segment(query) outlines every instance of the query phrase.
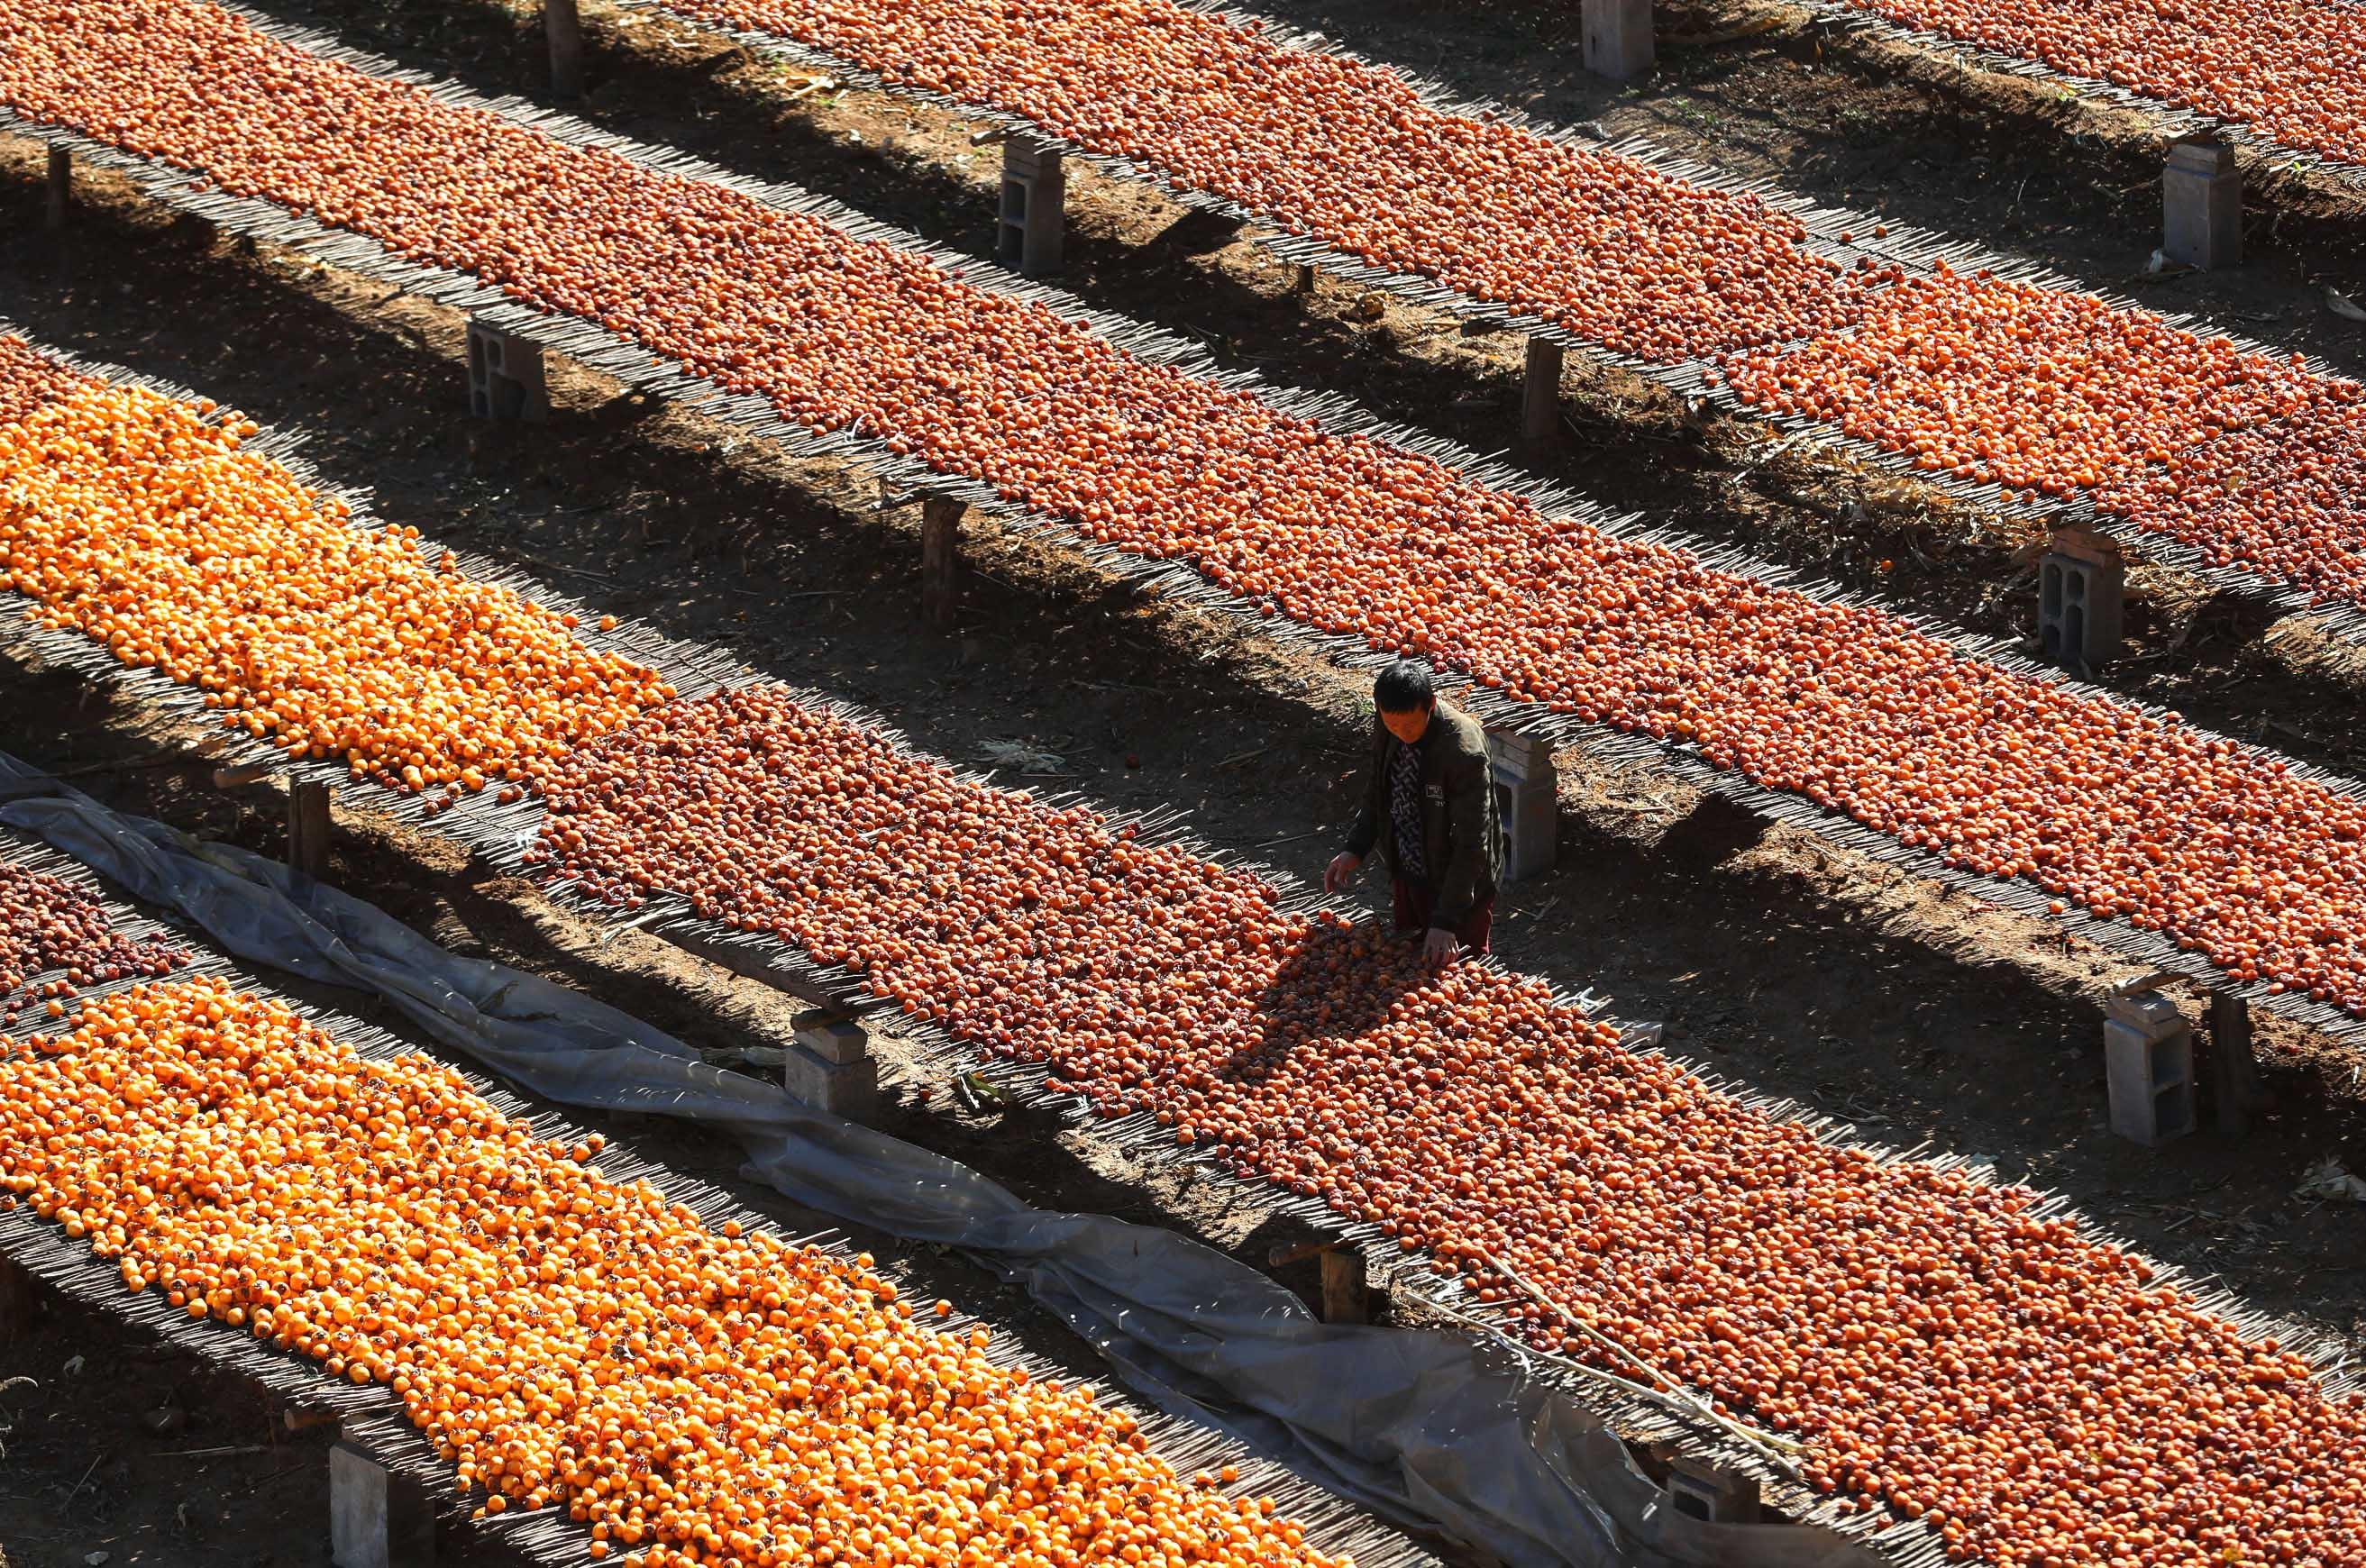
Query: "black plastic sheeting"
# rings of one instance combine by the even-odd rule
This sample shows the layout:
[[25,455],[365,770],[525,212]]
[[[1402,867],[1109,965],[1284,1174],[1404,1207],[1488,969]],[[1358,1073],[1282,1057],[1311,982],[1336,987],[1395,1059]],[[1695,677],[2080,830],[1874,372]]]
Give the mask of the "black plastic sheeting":
[[1654,1568],[1673,1562],[1620,1526],[1589,1492],[1587,1467],[1606,1462],[1598,1422],[1573,1403],[1473,1340],[1432,1332],[1322,1324],[1292,1294],[1253,1269],[1177,1234],[1098,1215],[1040,1211],[961,1163],[805,1106],[778,1086],[707,1064],[684,1043],[588,996],[496,963],[456,957],[369,904],[263,857],[112,810],[0,753],[0,821],[33,834],[148,902],[175,913],[237,958],[377,996],[434,1039],[549,1101],[568,1106],[685,1118],[735,1137],[747,1155],[746,1173],[810,1208],[910,1240],[959,1248],[999,1270],[1098,1349],[1125,1385],[1161,1410],[1203,1420],[1389,1522],[1481,1549],[1515,1568]]

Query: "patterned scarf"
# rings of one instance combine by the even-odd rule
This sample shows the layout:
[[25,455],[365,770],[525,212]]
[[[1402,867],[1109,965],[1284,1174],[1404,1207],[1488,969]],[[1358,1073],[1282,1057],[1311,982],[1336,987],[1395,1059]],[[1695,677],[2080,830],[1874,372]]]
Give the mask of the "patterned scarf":
[[1420,756],[1416,747],[1398,741],[1390,763],[1390,790],[1391,815],[1395,828],[1398,875],[1414,881],[1426,878],[1424,835]]

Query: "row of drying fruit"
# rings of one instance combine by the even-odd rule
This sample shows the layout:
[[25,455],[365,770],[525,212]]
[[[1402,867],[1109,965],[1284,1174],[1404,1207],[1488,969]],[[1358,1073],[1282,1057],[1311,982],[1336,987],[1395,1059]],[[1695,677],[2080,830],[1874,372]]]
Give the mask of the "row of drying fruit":
[[2171,106],[2242,125],[2265,140],[2343,164],[2366,167],[2366,8],[2318,0],[1848,0],[1853,6],[1900,25],[1939,34],[1984,50],[2032,60],[2067,74],[2104,82]]
[[[1877,608],[1838,606],[1560,514],[1387,441],[1335,432],[1253,395],[1136,359],[1050,310],[955,280],[925,258],[707,183],[680,179],[312,54],[200,0],[107,0],[0,17],[0,93],[22,110],[199,170],[231,191],[274,196],[417,260],[474,273],[535,307],[594,321],[735,390],[763,395],[795,426],[867,435],[1144,558],[1186,562],[1215,584],[1318,629],[1427,656],[1514,699],[1667,741],[1977,872],[2030,879],[2071,905],[2159,932],[2232,973],[2366,1012],[2366,949],[2357,942],[2366,803],[2230,742],[1980,661]],[[218,692],[245,725],[434,788],[534,769],[663,691],[614,666],[571,669],[524,735],[402,722],[380,690],[312,700],[287,673],[304,652],[267,635],[288,655],[247,678],[269,695]],[[1885,360],[1865,346],[1831,350],[1827,384],[1785,373],[1787,351],[1736,363],[1804,404],[1831,386],[1966,362],[1993,363],[1977,311],[1924,330],[1907,301],[1950,286],[2010,296],[2015,286],[1955,279],[1898,286],[1865,322],[1865,342],[1912,342],[1910,358]],[[17,509],[15,554],[53,615],[163,658],[170,649],[119,624],[176,612],[144,598],[115,604],[72,540],[98,502]],[[72,486],[94,460],[44,412],[11,439],[26,487]],[[2293,381],[2196,353],[2246,409],[2299,397]],[[1956,404],[1973,446],[2018,452],[2039,437]],[[228,593],[179,642],[194,649],[233,647],[207,620],[258,612]],[[2175,420],[2143,437],[2164,462],[2207,463]],[[2351,451],[2331,414],[2318,482],[2336,487]],[[2105,319],[2051,295],[2069,334],[2100,342]],[[519,687],[470,670],[455,678],[484,695]],[[2098,441],[2124,427],[2064,414]],[[2214,450],[2248,450],[2254,435],[2229,431]],[[452,656],[472,666],[482,655],[460,637]],[[2316,493],[2293,483],[2278,490],[2293,505]],[[145,551],[135,530],[108,548]],[[2252,490],[2218,492],[2236,510]]]
[[131,939],[116,930],[102,902],[62,877],[0,861],[0,1025],[15,1025],[29,1008],[37,1017],[62,1017],[69,999],[82,989],[138,977],[162,977],[187,963],[188,954],[166,943]]
[[[876,994],[979,1051],[1041,1062],[1105,1115],[1152,1114],[1183,1148],[1375,1225],[1506,1313],[1542,1347],[1598,1360],[1598,1332],[1735,1414],[1807,1442],[1809,1479],[1853,1507],[1885,1506],[1931,1522],[1958,1556],[2018,1563],[2298,1560],[2366,1564],[2366,1477],[2342,1450],[2366,1432],[2358,1401],[2327,1402],[2292,1352],[2245,1343],[2136,1260],[2041,1214],[2036,1196],[1830,1147],[1621,1044],[1534,980],[1464,966],[1433,980],[1410,950],[1366,925],[1285,913],[1271,886],[1067,809],[986,788],[770,686],[618,710],[602,682],[569,676],[558,732],[479,763],[496,775],[527,765],[548,809],[536,862],[622,909],[670,892],[710,918],[855,971]],[[299,577],[350,556],[276,462],[241,445],[242,420],[87,382],[61,390],[0,434],[0,541],[10,568],[88,558],[112,539],[105,593],[169,622],[180,601],[141,588],[176,562],[265,556]],[[384,670],[393,730],[436,729],[402,692],[479,689],[485,651],[430,672],[462,644],[448,639],[380,651]],[[308,668],[285,664],[265,689],[220,688],[231,720],[310,750]],[[549,662],[588,657],[549,612],[504,591],[470,612]],[[424,625],[486,590],[409,551],[382,563]],[[2162,786],[2203,794],[2232,769],[2281,790],[2304,789],[2276,767],[2203,738]],[[1839,687],[1904,711],[1922,688],[2014,717],[1961,661],[1934,664],[1921,683]],[[237,644],[264,616],[298,649],[311,622],[261,594],[220,607],[197,644]],[[2294,843],[2270,792],[2216,825],[2207,846],[2230,857]],[[75,626],[99,588],[44,576],[37,613]],[[1964,804],[1966,830],[2015,805],[1910,778],[1932,802]],[[1842,682],[1858,650],[1840,622],[1806,678]],[[213,532],[247,484],[276,504],[241,532]],[[183,442],[169,461],[152,456],[157,429]],[[34,506],[57,483],[71,504]],[[179,494],[191,507],[125,502]]]
[[[1357,258],[1549,320],[1603,348],[1661,364],[1703,359],[1752,408],[1832,422],[1934,475],[1994,483],[2031,496],[2079,497],[2208,558],[2328,601],[2366,603],[2366,413],[2357,386],[2087,295],[1947,273],[1904,286],[1898,266],[1826,259],[1799,219],[1761,199],[1662,174],[1639,161],[1490,118],[1431,107],[1398,73],[1286,40],[1252,22],[1177,0],[895,0],[853,8],[827,0],[665,0],[692,19],[828,50],[889,80],[1027,119],[1094,153],[1116,156]],[[2042,17],[2097,46],[2157,57],[2183,44],[2204,89],[2271,99],[2287,114],[2320,120],[2335,144],[2358,157],[2366,9],[2292,0],[2204,6],[2197,0],[2035,0],[1963,6],[1949,0],[1853,0],[1870,10],[1990,38],[2023,31]],[[1882,233],[1838,236],[1879,249]]]
[[939,1327],[951,1304],[913,1305],[870,1265],[726,1224],[713,1228],[647,1182],[614,1181],[594,1164],[602,1141],[554,1144],[490,1106],[456,1072],[422,1057],[367,1060],[277,1001],[217,980],[151,984],[94,1002],[0,1063],[0,1208],[27,1207],[118,1267],[127,1291],[161,1293],[174,1309],[319,1363],[327,1376],[389,1388],[483,1514],[554,1509],[584,1525],[588,1557],[640,1568],[754,1568],[838,1562],[948,1568],[1332,1564],[1268,1498],[1235,1498],[1173,1472],[1122,1408],[990,1358],[986,1329]]
[[2028,1564],[2366,1562],[2366,1400],[2324,1398],[2297,1354],[2245,1342],[2139,1260],[2041,1214],[2039,1196],[1828,1145],[1622,1043],[1535,979],[1464,965],[1433,978],[1415,944],[1335,916],[1287,913],[1271,885],[1173,847],[1153,847],[1079,805],[1055,808],[975,782],[777,688],[755,686],[665,706],[568,756],[545,778],[549,817],[531,862],[625,911],[662,891],[712,919],[853,971],[873,992],[975,1049],[1049,1067],[1053,1090],[1082,1095],[1104,1117],[1152,1114],[1173,1144],[1379,1226],[1553,1351],[1631,1374],[1597,1334],[1734,1416],[1808,1443],[1807,1478],[1853,1509],[1879,1505],[1935,1528],[1955,1559]]

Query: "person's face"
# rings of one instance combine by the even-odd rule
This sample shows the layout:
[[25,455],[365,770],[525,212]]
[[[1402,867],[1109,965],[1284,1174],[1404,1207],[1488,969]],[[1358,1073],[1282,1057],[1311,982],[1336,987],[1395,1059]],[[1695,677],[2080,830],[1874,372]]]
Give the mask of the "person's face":
[[1420,708],[1401,712],[1382,711],[1380,715],[1383,724],[1392,735],[1406,745],[1418,744],[1431,721],[1435,701]]

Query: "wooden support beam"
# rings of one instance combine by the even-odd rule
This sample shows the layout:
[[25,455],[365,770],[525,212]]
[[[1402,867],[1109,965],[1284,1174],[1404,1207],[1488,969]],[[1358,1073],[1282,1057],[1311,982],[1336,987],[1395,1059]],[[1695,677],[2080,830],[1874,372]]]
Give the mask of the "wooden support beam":
[[332,824],[332,790],[328,784],[291,778],[289,789],[289,837],[288,864],[293,870],[318,879],[326,878],[329,870]]
[[1532,462],[1551,456],[1558,449],[1562,410],[1560,386],[1565,356],[1561,345],[1540,335],[1527,339],[1524,385],[1521,442],[1522,455]]
[[585,90],[583,39],[578,0],[544,0],[544,16],[549,57],[550,84],[553,96],[561,100],[580,99]]
[[2243,233],[2242,175],[2231,147],[2204,135],[2178,141],[2169,148],[2163,177],[2164,240],[2161,252],[2168,260],[2204,270],[2228,269],[2241,263]]
[[965,509],[962,502],[949,498],[930,496],[922,499],[921,543],[921,605],[923,620],[933,628],[946,631],[953,626],[959,601],[959,539],[961,521]]
[[71,153],[65,149],[52,146],[47,150],[47,171],[44,228],[51,233],[60,232],[64,229],[71,202],[73,164]]
[[1361,1252],[1345,1245],[1324,1250],[1320,1256],[1323,1321],[1333,1324],[1362,1325],[1371,1322],[1371,1308],[1366,1263]]
[[38,1316],[39,1297],[37,1286],[29,1271],[5,1257],[0,1257],[0,1349],[11,1347],[30,1331]]
[[2249,1132],[2251,1114],[2261,1107],[2264,1098],[2258,1077],[2248,1000],[2223,990],[2212,991],[2210,1014],[2211,1082],[2215,1126],[2225,1137],[2240,1138]]

